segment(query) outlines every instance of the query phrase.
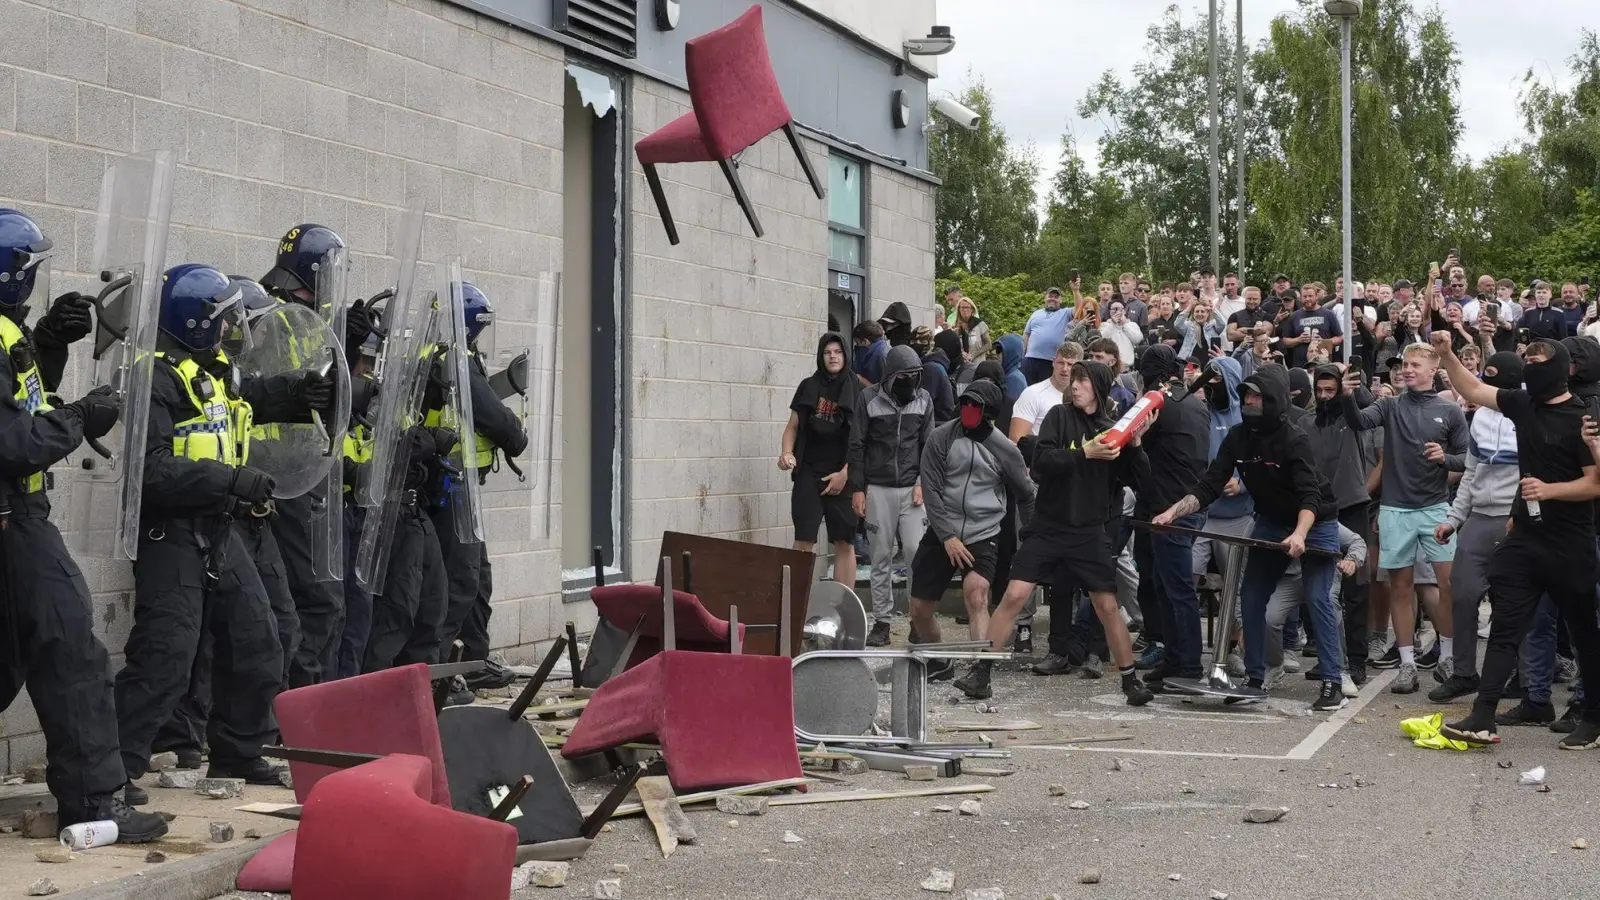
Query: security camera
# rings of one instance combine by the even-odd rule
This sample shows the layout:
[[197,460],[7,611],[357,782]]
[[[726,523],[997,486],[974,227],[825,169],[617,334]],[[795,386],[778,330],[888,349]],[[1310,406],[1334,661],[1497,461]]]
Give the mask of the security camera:
[[981,121],[981,115],[977,112],[950,98],[939,98],[934,105],[934,109],[939,113],[964,129],[973,130],[977,128]]

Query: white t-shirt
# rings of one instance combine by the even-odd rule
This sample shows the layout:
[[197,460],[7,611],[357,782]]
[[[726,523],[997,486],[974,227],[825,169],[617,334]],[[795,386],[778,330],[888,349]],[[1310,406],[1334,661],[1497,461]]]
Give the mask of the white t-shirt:
[[1228,299],[1225,294],[1218,294],[1214,307],[1215,312],[1222,317],[1225,321],[1229,319],[1236,313],[1245,309],[1245,302],[1242,296],[1232,299]]
[[1043,420],[1049,411],[1063,402],[1064,392],[1055,388],[1049,378],[1025,388],[1013,406],[1013,419],[1021,418],[1031,423],[1031,434],[1037,435]]

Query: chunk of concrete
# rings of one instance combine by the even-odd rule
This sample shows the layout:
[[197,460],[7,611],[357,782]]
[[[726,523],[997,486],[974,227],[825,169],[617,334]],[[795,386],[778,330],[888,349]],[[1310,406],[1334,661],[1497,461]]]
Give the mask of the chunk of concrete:
[[148,771],[161,772],[177,768],[177,754],[169,751],[152,754],[147,767]]
[[1064,796],[1067,792],[1066,785],[1058,783],[1053,783],[1048,786],[1048,794],[1051,796]]
[[58,844],[39,849],[35,855],[38,862],[61,864],[70,862],[74,858],[70,848],[64,845]]
[[982,816],[982,805],[980,801],[971,799],[960,802],[958,809],[960,815],[967,816]]
[[1249,807],[1244,814],[1244,823],[1263,824],[1280,821],[1289,811],[1289,807]]
[[58,823],[58,817],[55,811],[33,810],[24,810],[22,821],[22,836],[26,839],[54,839],[58,837],[61,829]]
[[592,895],[593,900],[622,900],[622,885],[620,879],[606,879],[596,881]]
[[933,868],[927,878],[920,883],[921,890],[940,893],[951,893],[954,889],[955,876],[953,872]]
[[1080,874],[1079,879],[1079,883],[1084,884],[1096,884],[1100,883],[1102,876],[1100,870],[1095,868],[1086,868]]
[[834,773],[844,775],[861,775],[870,770],[865,761],[858,758],[852,758],[845,760],[836,760],[834,766]]
[[908,780],[915,781],[935,781],[938,774],[938,766],[931,764],[908,764],[903,767]]
[[785,831],[781,839],[784,844],[791,844],[802,843],[804,839],[792,831]]
[[195,793],[215,799],[236,799],[243,796],[245,783],[243,779],[229,778],[200,778],[195,785]]
[[226,843],[234,840],[234,826],[229,822],[209,822],[210,837],[211,843]]
[[42,878],[30,884],[26,891],[26,896],[35,897],[49,896],[59,893],[59,888],[57,888],[49,878]]
[[145,863],[158,864],[167,861],[167,856],[159,850],[149,850],[144,858]]
[[716,798],[716,807],[719,812],[732,815],[751,816],[762,816],[768,812],[769,804],[768,797],[750,796],[725,795]]
[[171,769],[160,772],[157,781],[157,786],[161,788],[191,790],[195,789],[200,779],[200,774],[198,770]]
[[1069,804],[1069,808],[1075,810],[1085,810],[1090,808],[1090,804],[1086,801],[1078,800]]
[[535,861],[525,864],[521,867],[530,871],[530,881],[535,887],[552,888],[565,887],[570,864],[563,862],[555,862]]

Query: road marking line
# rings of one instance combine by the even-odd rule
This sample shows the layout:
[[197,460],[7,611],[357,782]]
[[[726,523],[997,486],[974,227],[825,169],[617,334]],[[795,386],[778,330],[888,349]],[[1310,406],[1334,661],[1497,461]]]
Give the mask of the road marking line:
[[1351,704],[1331,715],[1328,720],[1316,726],[1310,734],[1282,758],[1300,761],[1308,760],[1352,719],[1383,692],[1397,677],[1399,669],[1391,669],[1370,681]]
[[1281,761],[1289,757],[1275,755],[1205,751],[1194,751],[1155,749],[1144,749],[1123,747],[1081,746],[1064,745],[1058,746],[1028,745],[1012,745],[1003,748],[1009,750],[1058,750],[1113,753],[1128,755],[1133,754],[1235,759],[1247,759]]

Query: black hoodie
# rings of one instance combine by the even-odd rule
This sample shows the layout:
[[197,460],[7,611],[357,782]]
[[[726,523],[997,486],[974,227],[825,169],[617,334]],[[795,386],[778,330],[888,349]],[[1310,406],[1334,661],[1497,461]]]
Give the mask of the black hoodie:
[[1221,496],[1236,468],[1254,501],[1257,516],[1276,526],[1291,531],[1297,527],[1300,510],[1312,511],[1319,522],[1336,519],[1338,511],[1328,482],[1317,467],[1311,441],[1304,431],[1286,420],[1290,409],[1288,375],[1282,367],[1267,366],[1242,381],[1241,394],[1253,388],[1262,397],[1262,415],[1249,417],[1229,430],[1209,468],[1191,492],[1204,508]]
[[1180,384],[1172,381],[1180,371],[1176,353],[1164,344],[1147,349],[1139,360],[1138,370],[1146,385],[1154,389],[1158,385],[1168,388],[1168,396],[1160,413],[1144,439],[1144,448],[1149,461],[1150,475],[1139,495],[1135,513],[1142,518],[1163,511],[1181,498],[1207,467],[1210,447],[1210,416],[1204,397],[1187,394]]
[[878,320],[879,324],[884,328],[885,336],[889,341],[891,346],[899,346],[909,343],[912,329],[909,310],[905,303],[897,301],[888,306],[883,314]]
[[1114,377],[1109,367],[1095,361],[1075,363],[1072,372],[1074,380],[1087,373],[1097,398],[1096,414],[1090,415],[1078,409],[1070,400],[1070,393],[1042,421],[1034,450],[1031,473],[1039,488],[1032,525],[1043,521],[1056,526],[1076,528],[1101,528],[1108,522],[1114,509],[1121,510],[1123,484],[1139,490],[1148,480],[1149,464],[1143,448],[1127,444],[1116,460],[1092,460],[1085,455],[1083,445],[1115,424],[1110,397]]
[[[850,431],[850,420],[860,388],[849,367],[849,344],[839,333],[827,332],[819,339],[816,354],[816,371],[800,383],[790,404],[799,419],[794,448],[797,465],[791,476],[797,479],[802,470],[812,475],[829,475],[844,468]],[[838,343],[845,354],[846,364],[838,374],[827,373],[822,355],[830,343]]]
[[[1560,342],[1567,350],[1571,358],[1568,388],[1572,395],[1582,401],[1587,409],[1593,410],[1600,405],[1600,343],[1585,337],[1567,337]],[[1600,535],[1600,501],[1596,501],[1594,509],[1596,514],[1596,533]]]

